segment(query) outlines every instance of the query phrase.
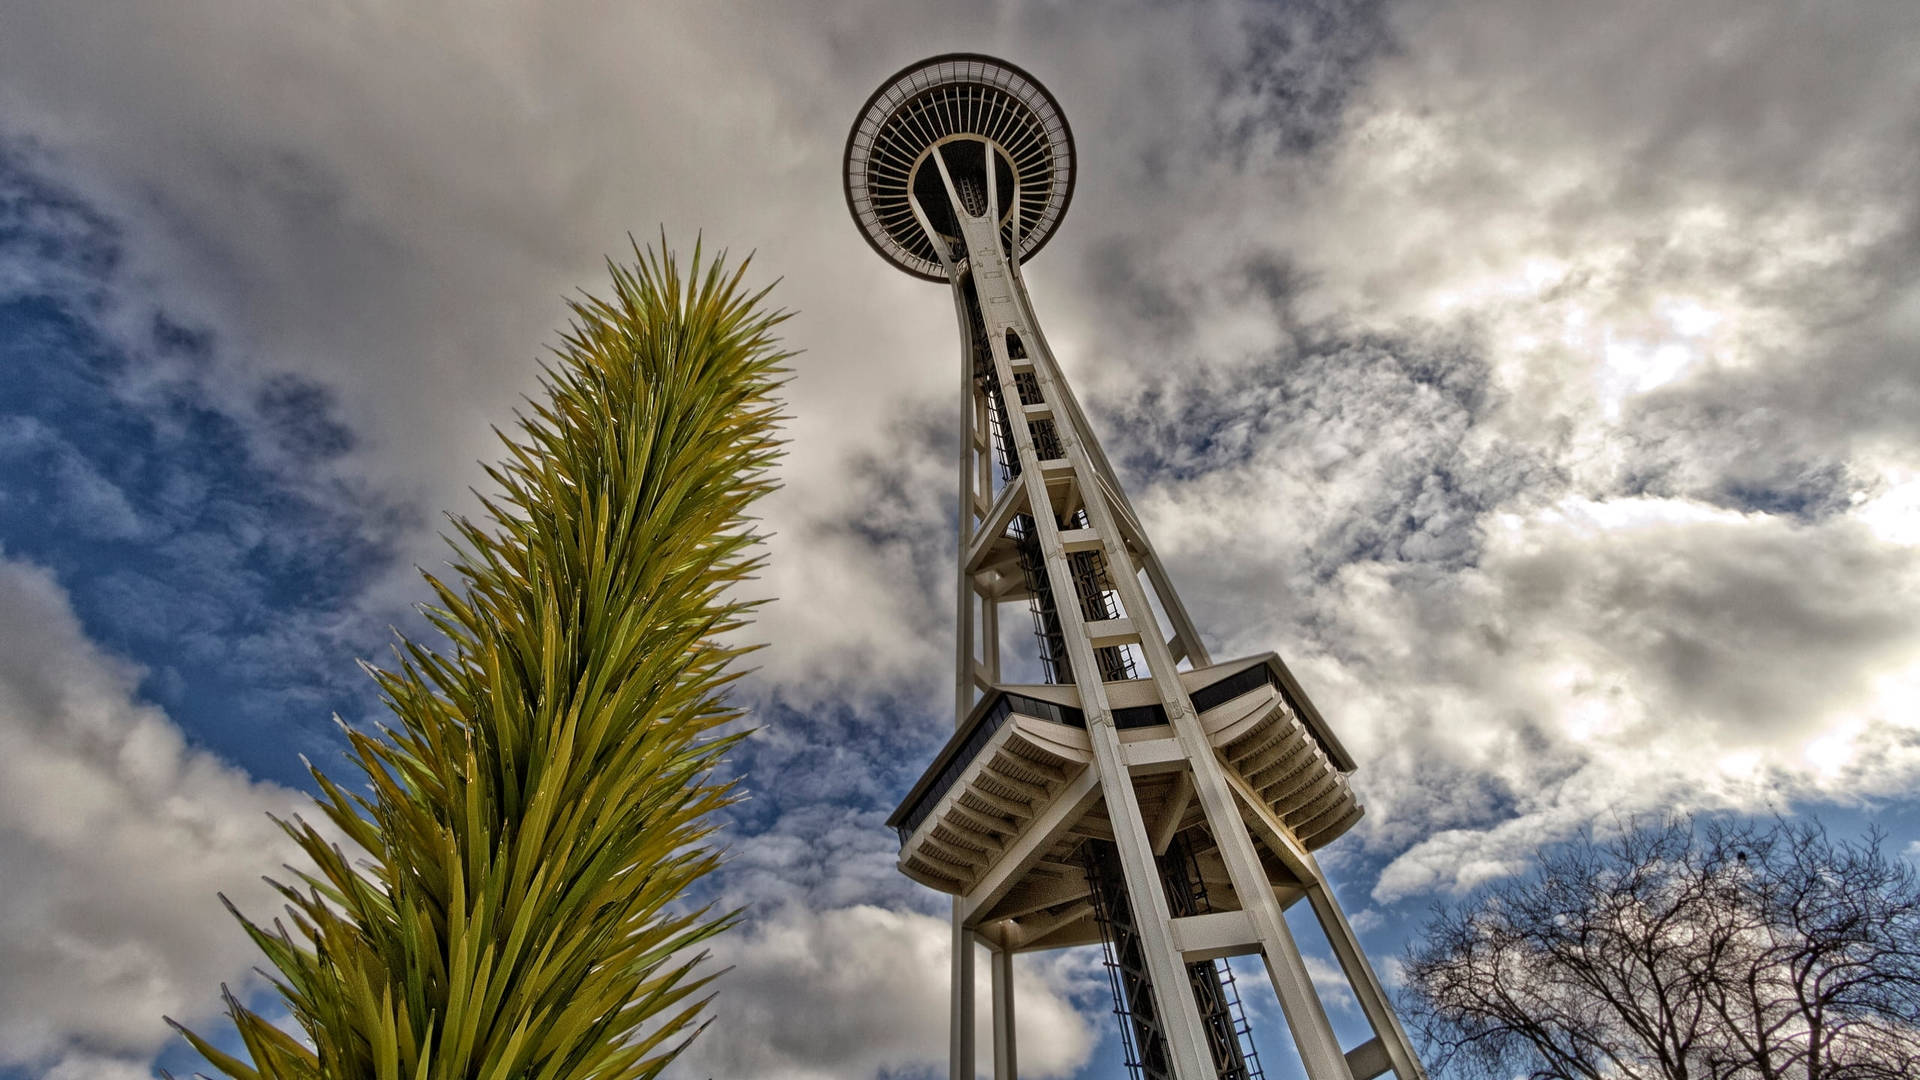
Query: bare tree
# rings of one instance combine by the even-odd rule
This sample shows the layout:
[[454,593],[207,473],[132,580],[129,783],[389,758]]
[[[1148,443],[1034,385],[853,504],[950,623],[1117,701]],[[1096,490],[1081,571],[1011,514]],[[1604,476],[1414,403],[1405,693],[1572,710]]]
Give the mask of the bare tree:
[[1500,883],[1451,908],[1439,908],[1407,956],[1404,1007],[1439,1070],[1457,1075],[1544,1080],[1878,1080],[1920,1075],[1920,877],[1908,863],[1883,853],[1877,831],[1858,842],[1832,841],[1818,825],[1780,821],[1764,825],[1680,820],[1597,839],[1589,835],[1538,855],[1533,874]]

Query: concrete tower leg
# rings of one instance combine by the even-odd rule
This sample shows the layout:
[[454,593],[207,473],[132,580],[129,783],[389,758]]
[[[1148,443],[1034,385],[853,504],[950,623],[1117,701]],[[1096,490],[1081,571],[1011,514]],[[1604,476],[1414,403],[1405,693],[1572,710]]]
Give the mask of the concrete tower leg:
[[993,1054],[993,1075],[996,1080],[1017,1080],[1017,1057],[1015,1035],[1015,1006],[1012,965],[1013,953],[1009,948],[995,947],[990,954],[991,966]]
[[1126,886],[1136,912],[1143,950],[1152,980],[1156,1005],[1177,1078],[1207,1078],[1215,1075],[1203,1023],[1192,995],[1186,991],[1184,959],[1171,933],[1172,916],[1148,835],[1110,713],[1096,721],[1090,710],[1088,727]]
[[[1167,708],[1175,736],[1192,770],[1194,791],[1246,914],[1310,1080],[1346,1080],[1353,1075],[1258,856],[1216,754],[1186,700],[1186,694],[1178,679],[1177,661],[1166,641],[1156,633],[1139,635],[1140,648]],[[1133,561],[1122,542],[1119,522],[1101,484],[1091,484],[1083,502],[1091,525],[1103,538],[1115,538],[1103,546],[1123,612],[1142,625],[1152,625],[1151,609]],[[1371,995],[1363,978],[1355,995],[1378,1005],[1384,1020],[1374,1020],[1379,1042],[1403,1077],[1421,1076],[1383,995]],[[1087,450],[1087,440],[1066,408],[1057,412],[1059,435],[1068,456],[1082,477],[1099,475],[1099,465]],[[1048,400],[1067,400],[1067,390],[1039,336],[1022,327],[1023,340],[1036,340],[1039,356],[1036,371]],[[1349,928],[1345,934],[1329,931],[1356,959],[1360,954]],[[1314,892],[1325,905],[1331,902],[1316,872],[1305,880],[1320,886]],[[1198,639],[1189,631],[1175,636]],[[1137,887],[1129,874],[1129,892]],[[1026,309],[1024,294],[1018,306]]]
[[[1316,873],[1316,878],[1306,891],[1317,918],[1375,1036],[1371,1043],[1357,1049],[1348,1057],[1357,1066],[1353,1073],[1370,1072],[1376,1075],[1379,1064],[1384,1063],[1400,1080],[1425,1080],[1425,1074],[1412,1053],[1410,1041],[1392,1008],[1383,986],[1367,960],[1356,936],[1324,877],[1319,877],[1310,854],[1306,858]],[[1365,1065],[1356,1059],[1369,1058]]]
[[1237,813],[1209,746],[1203,760],[1196,760],[1196,792],[1238,895],[1252,923],[1266,969],[1310,1080],[1349,1080],[1350,1076],[1340,1045],[1266,874],[1262,868],[1242,818]]
[[964,926],[961,902],[955,899],[952,917],[951,1001],[950,1030],[950,1080],[975,1080],[975,934]]
[[[1212,1061],[1203,1023],[1191,995],[1185,992],[1184,961],[1170,931],[1170,910],[1162,888],[1152,846],[1113,723],[1088,631],[1075,603],[1062,602],[1058,614],[1067,628],[1064,638],[1078,682],[1103,795],[1130,897],[1148,914],[1140,922],[1143,949],[1155,989],[1155,1001],[1177,1077],[1203,1078],[1212,1075]],[[1016,294],[1017,270],[1002,251],[998,226],[999,193],[989,175],[985,215],[968,215],[941,152],[936,147],[931,157],[943,180],[966,245],[971,281],[956,288],[972,288],[1002,392],[1008,395],[1009,429],[1022,465],[1019,482],[1025,485],[1047,572],[1057,597],[1076,595],[1040,457],[1027,422],[1014,409],[1017,382],[1006,347],[1005,331],[1011,329],[1025,340],[1038,335]]]
[[1389,1070],[1400,1080],[1427,1080],[1427,1074],[1413,1051],[1413,1045],[1395,1014],[1384,988],[1374,972],[1315,858],[1287,833],[1281,823],[1241,782],[1230,781],[1249,830],[1257,833],[1303,884],[1319,923],[1374,1033],[1374,1039],[1346,1054],[1349,1075],[1366,1080]]

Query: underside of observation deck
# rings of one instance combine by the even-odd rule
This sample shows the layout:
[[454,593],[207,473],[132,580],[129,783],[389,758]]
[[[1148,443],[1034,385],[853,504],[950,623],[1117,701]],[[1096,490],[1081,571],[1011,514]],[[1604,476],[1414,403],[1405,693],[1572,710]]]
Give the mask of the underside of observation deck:
[[[1022,950],[1098,942],[1101,933],[1078,851],[1084,840],[1112,841],[1113,827],[1091,773],[1092,753],[1074,687],[1062,685],[996,687],[948,744],[889,821],[901,837],[900,869],[931,888],[968,899],[976,922],[1007,921]],[[1296,707],[1298,688],[1277,657],[1270,654],[1183,672],[1208,740],[1238,784],[1243,799],[1258,806],[1304,850],[1318,849],[1351,828],[1364,813],[1347,780],[1353,762],[1309,706]],[[1177,836],[1185,839],[1197,872],[1219,908],[1241,906],[1206,828],[1163,710],[1158,704],[1124,705],[1130,696],[1151,697],[1150,687],[1107,684],[1138,802],[1162,852]],[[1261,851],[1269,880],[1287,903],[1302,886],[1278,851]]]

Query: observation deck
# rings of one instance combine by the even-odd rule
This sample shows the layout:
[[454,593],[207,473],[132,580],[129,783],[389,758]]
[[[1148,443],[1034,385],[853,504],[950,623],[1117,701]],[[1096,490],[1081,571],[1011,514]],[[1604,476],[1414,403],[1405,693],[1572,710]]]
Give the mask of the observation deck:
[[[907,876],[939,891],[968,898],[981,919],[1018,919],[1027,926],[1021,948],[1050,948],[1098,940],[1084,876],[1071,853],[1084,838],[1110,839],[1113,833],[1093,773],[1093,754],[1073,685],[998,686],[983,698],[888,820],[901,840],[899,867]],[[1180,673],[1203,728],[1243,800],[1254,801],[1305,850],[1317,850],[1350,829],[1364,814],[1347,778],[1356,766],[1275,654],[1270,653]],[[1141,810],[1157,840],[1202,824],[1165,711],[1144,679],[1107,684]],[[1234,904],[1231,884],[1216,855],[1199,852],[1200,873],[1225,904]],[[1278,852],[1262,851],[1270,880],[1283,890],[1294,878]]]
[[1057,101],[1031,75],[1007,62],[977,54],[954,53],[935,57],[899,71],[870,96],[850,131],[844,156],[844,188],[849,208],[867,241],[888,261],[913,276],[940,283],[948,280],[940,253],[916,217],[916,206],[936,234],[958,236],[933,150],[955,157],[946,167],[984,176],[990,153],[1000,194],[1002,242],[1018,263],[1036,253],[1053,234],[1068,208],[1075,177],[1073,137]]

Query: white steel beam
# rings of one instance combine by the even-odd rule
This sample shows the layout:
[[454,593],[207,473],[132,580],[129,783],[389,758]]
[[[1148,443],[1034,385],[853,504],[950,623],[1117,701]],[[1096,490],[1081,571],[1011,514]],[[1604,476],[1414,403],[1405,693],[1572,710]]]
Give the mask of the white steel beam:
[[1156,855],[1163,855],[1168,849],[1190,804],[1194,789],[1190,771],[1183,769],[1176,775],[1174,788],[1165,802],[1160,822],[1154,827],[1153,846]]
[[[1335,955],[1376,1036],[1381,1058],[1401,1080],[1426,1080],[1426,1074],[1412,1050],[1411,1042],[1400,1023],[1383,987],[1360,946],[1356,936],[1325,879],[1317,876],[1307,887],[1308,899]],[[1387,1070],[1376,1067],[1365,1073],[1355,1070],[1356,1080],[1365,1080]],[[1349,1055],[1350,1059],[1368,1047],[1362,1046]]]
[[[1171,916],[1138,802],[1113,723],[1092,640],[1079,609],[1076,590],[1045,484],[1056,473],[1086,491],[1095,475],[1065,414],[1055,417],[1056,432],[1066,457],[1041,463],[1026,419],[1012,409],[1009,397],[1009,429],[1022,465],[1021,482],[1028,485],[1037,535],[1081,697],[1097,775],[1110,819],[1128,892],[1139,918],[1142,951],[1153,983],[1170,1059],[1180,1080],[1202,1080],[1213,1067],[1205,1029],[1192,995],[1186,992],[1185,971],[1167,924]],[[1044,400],[1055,401],[1053,367],[1019,289],[1017,264],[1009,262],[1001,249],[991,204],[986,219],[964,215],[956,192],[950,192],[966,243],[977,299],[1004,396],[1018,393],[1005,343],[1005,330],[1013,329],[1036,362],[1035,375]],[[1104,511],[1105,498],[1089,497],[1086,508]],[[1095,521],[1107,537],[1116,536],[1109,521]]]
[[1351,927],[1334,897],[1315,859],[1274,814],[1263,800],[1236,777],[1228,774],[1249,827],[1259,833],[1266,845],[1302,883],[1328,941],[1399,1080],[1426,1080],[1427,1074],[1421,1065],[1381,983],[1366,958]]
[[950,1037],[950,1065],[949,1080],[975,1080],[975,978],[974,963],[975,935],[962,922],[960,903],[956,898],[953,911],[952,932]]
[[[1018,930],[1015,945],[1024,945],[1044,938],[1058,929],[1087,917],[1092,911],[1091,902],[1083,899],[1072,903],[1057,913],[1046,915],[1039,915],[1016,924]],[[1083,897],[1087,891],[1084,885],[1080,890]]]
[[1027,490],[1024,485],[1008,484],[996,497],[986,516],[975,529],[970,530],[972,535],[962,537],[964,554],[962,566],[970,573],[980,569],[988,550],[1006,531],[1015,516],[1026,509]]
[[1171,924],[1177,945],[1186,961],[1195,962],[1258,952],[1261,948],[1259,936],[1245,910],[1215,912],[1172,919]]
[[[1167,645],[1156,633],[1140,639],[1142,651],[1175,733],[1192,763],[1195,792],[1234,886],[1258,934],[1266,966],[1310,1080],[1350,1080],[1344,1055],[1238,812],[1223,767],[1193,709]],[[1150,617],[1151,610],[1116,518],[1115,504],[1128,510],[1105,462],[1043,341],[1026,345],[1036,360],[1036,375],[1043,397],[1062,404],[1055,427],[1067,461],[1079,478],[1089,525],[1105,538],[1108,574],[1125,614]],[[1138,912],[1143,892],[1154,902],[1142,927],[1169,919],[1148,844],[1142,844],[1142,866],[1128,868],[1127,885]],[[1051,564],[1059,542],[1057,530],[1043,519],[1040,532]],[[1156,969],[1154,979],[1164,1011],[1179,982],[1162,978]],[[1068,648],[1092,653],[1082,625],[1073,625],[1068,635]],[[1055,576],[1057,596],[1075,597],[1062,554],[1062,572]],[[1063,620],[1078,623],[1077,603],[1060,603]],[[1097,671],[1090,662],[1075,653],[1076,671]],[[1029,324],[1034,321],[1022,289],[1020,306]],[[1109,789],[1124,783],[1131,803],[1131,783],[1118,779]],[[1189,999],[1183,1012],[1198,1016]],[[1116,838],[1126,831],[1116,817]],[[1093,740],[1099,765],[1101,741]],[[1096,725],[1089,709],[1090,734]],[[1121,844],[1124,866],[1128,845]]]
[[1017,1080],[1017,1061],[1015,1033],[1014,986],[1012,964],[1014,953],[1010,948],[1001,947],[991,950],[990,957],[992,1003],[993,1057],[993,1074],[996,1080]]

